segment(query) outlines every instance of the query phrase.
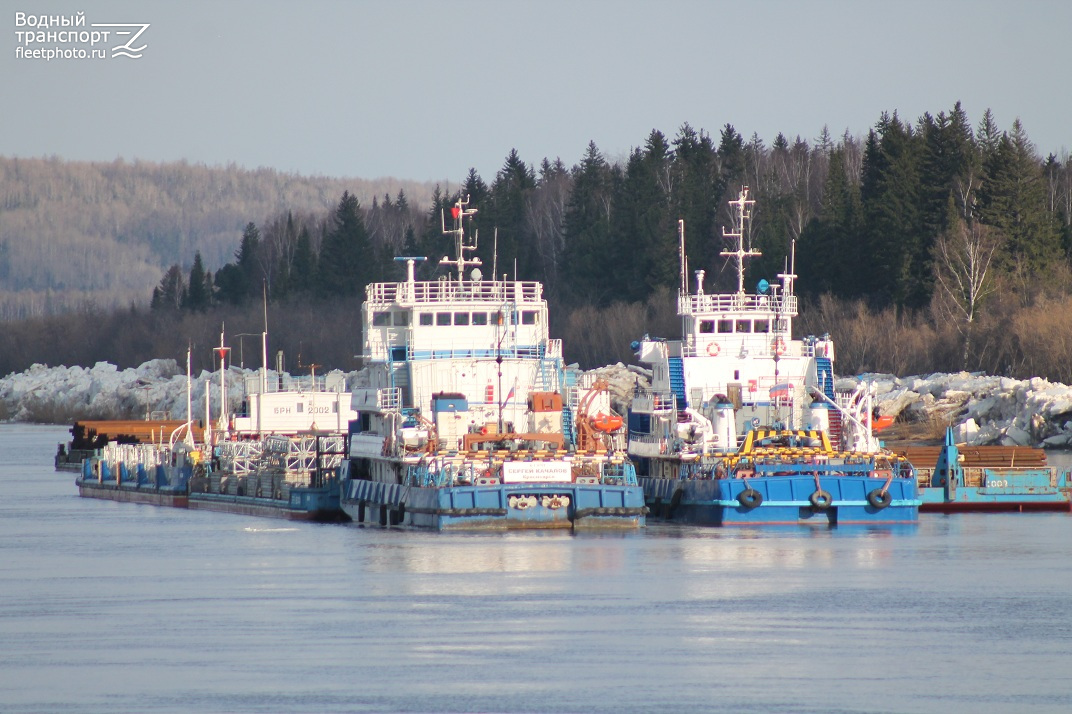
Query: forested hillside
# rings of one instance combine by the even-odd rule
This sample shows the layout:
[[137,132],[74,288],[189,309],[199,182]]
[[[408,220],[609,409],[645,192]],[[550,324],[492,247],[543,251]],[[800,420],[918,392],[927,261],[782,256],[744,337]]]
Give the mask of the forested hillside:
[[346,189],[365,200],[380,192],[404,190],[418,200],[429,200],[431,186],[412,182],[306,177],[264,169],[213,168],[182,162],[160,164],[117,160],[111,163],[66,162],[59,159],[24,159],[0,157],[0,320],[67,311],[88,302],[106,306],[145,303],[163,268],[175,262],[189,267],[198,250],[210,265],[219,266],[233,258],[235,241],[246,223],[286,210],[322,213],[330,209]]
[[[707,290],[727,289],[736,277],[719,255],[729,214],[726,202],[746,183],[756,201],[749,240],[764,255],[749,266],[748,281],[774,277],[794,260],[802,302],[801,331],[832,334],[839,345],[840,371],[887,371],[903,374],[963,368],[1017,376],[1045,376],[1072,382],[1067,356],[1072,344],[1072,330],[1063,318],[1072,308],[1072,163],[1066,153],[1041,157],[1018,121],[1001,130],[988,110],[973,125],[958,103],[952,109],[906,122],[895,113],[881,115],[865,136],[823,134],[812,140],[777,135],[770,144],[726,125],[714,136],[685,124],[671,138],[655,129],[622,162],[609,161],[593,141],[574,165],[558,159],[528,163],[512,150],[490,183],[471,169],[455,193],[436,187],[424,204],[409,190],[363,196],[350,185],[319,209],[287,204],[281,210],[247,214],[226,248],[194,254],[192,263],[177,261],[157,276],[149,310],[132,310],[115,327],[124,354],[93,353],[127,365],[166,353],[155,340],[166,323],[170,345],[176,328],[208,335],[193,324],[218,325],[224,315],[240,331],[259,332],[262,294],[269,298],[270,323],[287,325],[289,347],[332,367],[352,368],[361,343],[353,318],[367,282],[401,277],[394,255],[426,255],[421,278],[437,275],[437,259],[451,250],[439,227],[441,210],[463,194],[480,210],[475,220],[485,272],[544,281],[552,304],[552,333],[564,338],[567,357],[587,367],[631,359],[628,343],[643,334],[677,335],[674,300],[680,282],[677,221],[685,220],[688,269],[707,271]],[[24,330],[77,329],[84,319],[38,324]],[[19,368],[26,360],[0,356],[0,370]],[[142,342],[120,339],[136,325]]]

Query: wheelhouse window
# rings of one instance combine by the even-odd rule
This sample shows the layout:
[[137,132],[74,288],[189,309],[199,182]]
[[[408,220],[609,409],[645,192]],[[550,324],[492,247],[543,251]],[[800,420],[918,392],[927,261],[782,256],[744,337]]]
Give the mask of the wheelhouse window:
[[770,333],[770,324],[768,320],[754,320],[754,326],[753,331],[756,333]]
[[373,326],[378,327],[391,326],[391,313],[387,311],[373,312]]
[[398,311],[393,313],[393,325],[402,327],[409,326],[410,322],[410,312]]
[[736,332],[741,333],[752,333],[752,322],[749,320],[737,320],[736,325]]
[[536,324],[537,320],[537,313],[534,311],[522,311],[521,316],[522,324],[527,325],[532,325]]
[[434,317],[432,313],[419,313],[419,325],[424,326],[429,326],[433,325]]
[[715,320],[700,320],[699,325],[699,332],[702,334],[711,334],[715,332]]
[[454,312],[454,325],[469,325],[470,321],[470,314],[467,312]]
[[719,320],[717,324],[718,332],[724,334],[729,334],[733,333],[734,329],[734,322],[731,320]]
[[783,319],[775,319],[773,325],[774,323],[774,332],[779,333],[783,333],[787,332],[788,325],[787,324],[787,320]]
[[472,315],[472,324],[479,326],[486,326],[488,323],[488,314],[484,312],[473,312]]
[[437,312],[436,315],[436,326],[450,326],[452,323],[452,313],[448,312]]

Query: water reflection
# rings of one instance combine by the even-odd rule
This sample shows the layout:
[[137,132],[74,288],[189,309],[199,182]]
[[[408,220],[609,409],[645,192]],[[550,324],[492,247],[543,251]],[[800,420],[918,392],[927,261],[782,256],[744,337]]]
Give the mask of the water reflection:
[[418,574],[469,574],[494,572],[523,573],[557,571],[564,572],[574,569],[575,544],[567,534],[558,534],[554,537],[542,537],[536,533],[524,538],[512,538],[499,534],[489,534],[473,537],[408,532],[402,534],[405,538],[390,542],[380,542],[367,545],[362,560],[370,573],[403,572]]

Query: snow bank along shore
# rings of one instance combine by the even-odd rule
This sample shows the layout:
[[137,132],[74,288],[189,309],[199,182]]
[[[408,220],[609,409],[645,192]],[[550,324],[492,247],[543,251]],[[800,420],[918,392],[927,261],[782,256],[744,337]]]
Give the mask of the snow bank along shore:
[[[1050,448],[1072,448],[1072,387],[1038,378],[1022,380],[976,374],[958,373],[898,378],[892,375],[872,374],[838,379],[837,389],[851,389],[862,380],[871,384],[879,414],[897,417],[898,421],[935,424],[938,428],[948,423],[956,427],[958,440],[973,444],[1029,445]],[[61,423],[90,418],[136,418],[149,412],[169,412],[172,418],[186,418],[186,372],[172,359],[157,359],[123,371],[103,361],[89,368],[38,365],[0,379],[0,419]],[[635,384],[646,384],[651,374],[643,368],[618,364],[590,371],[609,383],[615,409],[624,415]],[[214,414],[218,407],[220,374],[204,372],[194,376],[192,388],[193,417],[204,418],[206,384],[210,390]],[[229,409],[234,412],[241,405],[247,377],[257,372],[231,367],[226,372]],[[352,388],[366,385],[364,371],[347,373],[347,385]],[[269,370],[269,380],[277,375]]]

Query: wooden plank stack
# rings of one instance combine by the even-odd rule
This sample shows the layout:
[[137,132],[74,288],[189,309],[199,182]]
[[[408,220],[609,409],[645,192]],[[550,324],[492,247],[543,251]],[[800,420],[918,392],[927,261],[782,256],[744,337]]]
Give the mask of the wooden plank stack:
[[[101,448],[107,443],[167,443],[173,432],[185,424],[185,420],[88,420],[76,422],[71,429],[72,437],[71,448],[91,450]],[[194,440],[199,443],[203,440],[203,429],[199,422],[195,422],[192,426]]]
[[[958,445],[957,449],[961,457],[961,465],[966,468],[1006,468],[1011,467],[1042,468],[1047,466],[1045,450],[1023,446],[968,446]],[[893,449],[895,453],[904,456],[918,469],[931,469],[935,468],[942,446],[906,446]]]

